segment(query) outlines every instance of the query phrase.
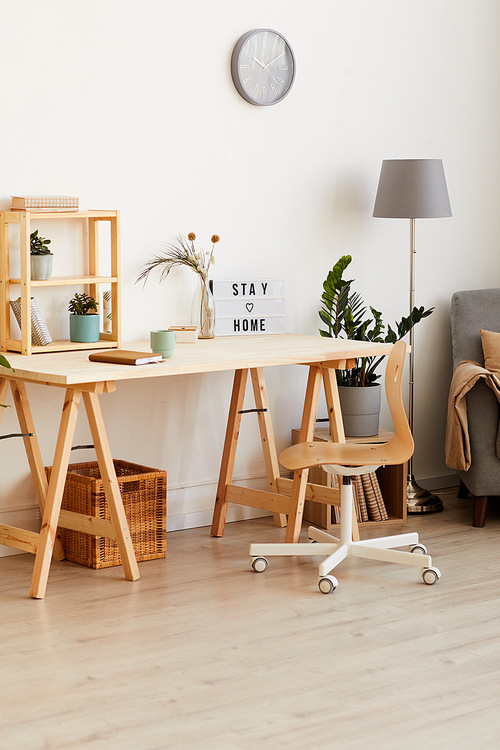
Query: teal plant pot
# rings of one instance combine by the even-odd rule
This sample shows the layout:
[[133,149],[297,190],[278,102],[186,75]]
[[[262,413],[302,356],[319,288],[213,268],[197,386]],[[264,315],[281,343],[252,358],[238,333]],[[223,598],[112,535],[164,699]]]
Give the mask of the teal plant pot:
[[70,340],[74,342],[85,343],[97,342],[99,339],[100,327],[98,314],[84,315],[76,315],[72,314],[70,317]]

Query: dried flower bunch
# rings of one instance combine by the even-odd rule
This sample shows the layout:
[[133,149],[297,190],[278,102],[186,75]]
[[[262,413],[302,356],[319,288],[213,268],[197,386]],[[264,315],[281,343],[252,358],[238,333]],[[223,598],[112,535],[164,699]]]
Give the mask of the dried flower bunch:
[[211,236],[212,247],[210,252],[205,252],[196,249],[195,243],[196,237],[195,233],[190,232],[185,240],[180,234],[177,245],[168,243],[165,247],[164,252],[160,255],[155,256],[149,261],[145,265],[137,280],[145,282],[152,270],[157,269],[160,273],[160,281],[164,280],[174,266],[187,266],[197,273],[206,281],[208,277],[209,271],[211,266],[214,262],[214,250],[215,244],[219,242],[220,238],[216,233]]

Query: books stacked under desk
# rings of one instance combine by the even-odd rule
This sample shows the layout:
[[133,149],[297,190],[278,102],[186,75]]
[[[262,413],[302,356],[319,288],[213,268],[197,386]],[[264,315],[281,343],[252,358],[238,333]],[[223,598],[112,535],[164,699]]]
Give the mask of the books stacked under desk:
[[[362,489],[364,501],[360,503],[357,512],[358,522],[370,527],[382,522],[393,525],[407,522],[406,494],[407,464],[381,467],[375,473],[377,484],[375,490],[370,491],[367,481]],[[340,508],[306,499],[303,517],[305,521],[320,528],[329,529],[339,523]],[[309,482],[326,486],[337,487],[337,478],[333,474],[325,472],[320,466],[309,469]],[[347,442],[384,442],[391,438],[393,433],[381,430],[378,436],[367,438],[347,438]],[[329,428],[316,427],[314,439],[321,441],[330,441]],[[385,510],[379,510],[382,516],[378,517],[377,507],[371,497],[372,491],[375,493],[375,499],[381,493]],[[292,444],[298,442],[300,430],[292,430]],[[361,497],[361,489],[356,490],[356,486],[353,481],[355,503],[359,501],[355,498]],[[369,503],[371,510],[367,504],[367,493]]]
[[[389,518],[381,491],[376,472],[354,477],[353,488],[354,502],[358,523],[370,521],[385,521]],[[340,523],[340,507],[336,506],[332,506],[332,519],[333,523]],[[340,489],[340,485],[339,476],[331,474],[331,486]]]

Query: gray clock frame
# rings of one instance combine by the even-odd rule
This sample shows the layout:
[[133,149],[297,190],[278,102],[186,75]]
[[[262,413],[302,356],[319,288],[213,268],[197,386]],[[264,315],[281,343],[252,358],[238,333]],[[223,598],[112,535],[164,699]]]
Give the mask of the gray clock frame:
[[[272,106],[281,102],[289,93],[294,83],[296,71],[296,62],[294,53],[292,48],[288,41],[281,33],[269,28],[257,28],[243,34],[238,40],[235,45],[231,57],[231,75],[235,88],[243,99],[254,106]],[[292,77],[289,85],[286,91],[280,98],[270,102],[258,102],[251,98],[243,86],[240,78],[239,59],[241,49],[250,37],[257,33],[266,31],[279,36],[284,42],[290,52],[293,63]]]

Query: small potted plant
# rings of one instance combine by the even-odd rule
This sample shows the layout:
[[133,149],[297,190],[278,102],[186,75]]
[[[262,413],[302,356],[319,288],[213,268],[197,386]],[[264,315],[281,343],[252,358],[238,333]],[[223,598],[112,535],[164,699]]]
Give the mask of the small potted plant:
[[68,308],[70,315],[70,340],[74,342],[88,343],[99,341],[99,317],[97,309],[98,304],[94,298],[89,296],[84,293],[75,293],[74,297],[70,300]]
[[47,246],[51,243],[51,240],[39,236],[38,230],[34,230],[30,235],[30,248],[31,280],[45,280],[50,278],[52,271],[53,254]]

